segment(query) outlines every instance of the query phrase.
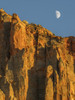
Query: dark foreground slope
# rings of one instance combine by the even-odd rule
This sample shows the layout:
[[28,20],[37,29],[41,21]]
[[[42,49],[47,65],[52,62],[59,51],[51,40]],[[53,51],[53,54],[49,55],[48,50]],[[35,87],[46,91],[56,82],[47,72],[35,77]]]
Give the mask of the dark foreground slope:
[[53,33],[44,28],[40,25],[33,24],[29,24],[25,21],[21,21],[18,16],[19,15],[13,14],[12,16],[7,14],[2,8],[0,11],[0,100],[75,100],[75,37],[68,37],[64,38],[57,36],[53,35]]

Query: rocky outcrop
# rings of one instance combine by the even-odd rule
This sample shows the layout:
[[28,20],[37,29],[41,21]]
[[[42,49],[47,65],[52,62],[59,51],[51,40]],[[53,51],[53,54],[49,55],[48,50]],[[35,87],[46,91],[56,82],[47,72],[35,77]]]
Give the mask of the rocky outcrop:
[[64,38],[57,36],[56,36],[51,32],[44,28],[40,25],[32,24],[28,24],[28,22],[26,21],[21,21],[17,14],[14,13],[12,16],[8,14],[2,9],[0,11],[0,100],[75,100],[75,37],[68,37]]

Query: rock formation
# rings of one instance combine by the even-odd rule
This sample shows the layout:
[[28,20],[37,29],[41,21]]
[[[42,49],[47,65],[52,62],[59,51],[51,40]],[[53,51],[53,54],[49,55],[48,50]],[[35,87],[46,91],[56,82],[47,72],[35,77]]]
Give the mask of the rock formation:
[[26,21],[21,21],[17,14],[14,13],[12,16],[8,14],[2,9],[0,11],[0,100],[75,100],[75,37],[72,36],[63,38],[58,36],[56,36],[51,32],[44,28],[40,25],[32,24],[28,24],[28,22]]

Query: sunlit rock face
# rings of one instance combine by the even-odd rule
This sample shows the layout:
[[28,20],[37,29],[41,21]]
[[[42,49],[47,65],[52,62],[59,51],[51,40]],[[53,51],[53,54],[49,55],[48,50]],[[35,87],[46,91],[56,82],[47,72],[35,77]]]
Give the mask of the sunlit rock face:
[[28,22],[26,21],[21,21],[17,14],[14,13],[12,16],[8,14],[2,9],[0,11],[0,100],[75,100],[75,37],[67,37],[63,38],[58,36],[56,36],[51,32],[44,28],[40,25],[32,24],[28,24]]

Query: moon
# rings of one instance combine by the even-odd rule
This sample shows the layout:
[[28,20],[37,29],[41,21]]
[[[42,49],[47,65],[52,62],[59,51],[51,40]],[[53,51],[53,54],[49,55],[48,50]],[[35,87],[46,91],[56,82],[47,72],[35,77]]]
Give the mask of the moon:
[[56,10],[55,14],[56,12],[56,17],[58,20],[61,16],[61,15],[60,11]]

